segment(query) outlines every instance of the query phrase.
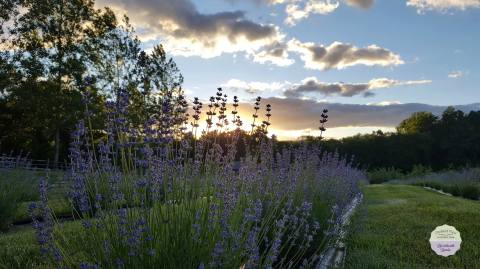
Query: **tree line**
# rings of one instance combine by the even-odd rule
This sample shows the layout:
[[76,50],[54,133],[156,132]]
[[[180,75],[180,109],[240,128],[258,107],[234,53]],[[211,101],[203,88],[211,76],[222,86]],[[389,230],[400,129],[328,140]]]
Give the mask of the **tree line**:
[[368,169],[385,168],[393,167],[405,171],[411,171],[416,165],[422,165],[437,170],[480,165],[480,111],[473,111],[466,113],[449,106],[439,117],[429,112],[417,112],[401,122],[393,133],[385,133],[377,131],[371,134],[361,135],[335,140],[327,140],[323,141],[325,148],[331,151],[336,150],[341,154],[353,156],[355,162]]

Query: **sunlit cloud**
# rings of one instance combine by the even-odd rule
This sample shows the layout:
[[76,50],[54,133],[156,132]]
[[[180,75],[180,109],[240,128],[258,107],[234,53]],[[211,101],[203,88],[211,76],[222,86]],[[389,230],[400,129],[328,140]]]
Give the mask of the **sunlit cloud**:
[[127,13],[136,27],[145,30],[138,34],[142,39],[161,40],[168,51],[174,55],[191,56],[199,56],[205,58],[217,57],[225,53],[245,52],[253,53],[265,46],[281,41],[284,37],[277,26],[269,24],[260,24],[246,18],[244,11],[222,12],[207,14],[200,13],[190,0],[123,0],[113,1],[101,0],[99,6],[110,6],[118,13]]
[[406,5],[416,8],[418,13],[424,13],[427,11],[431,11],[446,12],[450,10],[466,10],[472,8],[480,8],[480,0],[408,0]]
[[[439,116],[447,107],[416,103],[408,103],[404,104],[397,101],[388,101],[366,104],[352,104],[332,103],[322,100],[286,97],[270,97],[262,99],[259,112],[257,122],[265,120],[265,108],[268,103],[272,106],[272,113],[270,134],[276,134],[281,140],[294,139],[306,135],[319,136],[318,130],[320,117],[324,109],[329,109],[329,120],[327,124],[327,131],[324,137],[344,137],[354,135],[358,133],[370,133],[377,130],[381,130],[385,132],[392,131],[403,120],[415,112],[426,111]],[[242,130],[250,131],[253,120],[252,114],[255,113],[252,100],[242,100],[238,108],[238,112],[243,122]],[[480,104],[454,106],[456,109],[468,112],[480,109]],[[206,128],[205,119],[206,115],[205,111],[201,114],[199,133]],[[233,118],[231,102],[227,106],[227,118],[230,122]],[[237,127],[231,124],[222,127],[222,130],[232,130]],[[203,99],[204,108],[209,101]],[[218,119],[214,118],[212,122],[217,123]]]
[[404,62],[399,55],[394,53],[387,49],[375,45],[371,45],[365,48],[359,48],[351,44],[335,42],[328,46],[320,45],[311,42],[303,43],[295,39],[291,39],[288,43],[289,50],[299,53],[305,64],[305,67],[309,69],[321,70],[336,69],[342,69],[357,65],[376,66],[394,66],[404,64]]
[[[163,0],[121,0],[115,1],[99,0],[97,6],[109,6],[118,14],[128,14],[141,40],[145,42],[154,41],[160,41],[169,53],[186,57],[197,56],[204,58],[212,58],[227,54],[245,53],[247,57],[260,64],[270,64],[285,67],[295,63],[290,54],[298,53],[308,69],[326,70],[331,69],[341,69],[357,65],[378,66],[390,66],[399,65],[404,63],[400,56],[387,49],[375,45],[371,45],[365,48],[359,48],[351,44],[335,42],[328,46],[318,45],[314,43],[303,43],[294,38],[286,42],[286,34],[281,31],[279,27],[272,24],[261,24],[248,19],[244,11],[231,11],[206,14],[199,11],[191,0],[179,0],[175,1]],[[292,24],[310,14],[329,12],[338,7],[339,2],[327,0],[323,1],[313,0],[304,1],[298,0],[273,0],[266,4],[287,4],[287,19]]]
[[339,7],[339,1],[323,0],[309,0],[304,2],[300,1],[291,1],[291,3],[287,5],[285,11],[287,15],[285,22],[288,25],[292,26],[298,23],[298,22],[307,18],[312,14],[321,14],[323,15],[328,14],[334,11]]
[[[327,15],[333,12],[339,8],[341,2],[345,2],[350,6],[359,8],[366,9],[370,8],[373,4],[375,0],[249,0],[257,4],[276,5],[285,5],[285,24],[292,26],[296,25],[299,22],[308,18],[312,15],[318,14],[319,15]],[[241,0],[225,0],[228,2],[234,3],[243,1]]]
[[325,96],[334,95],[338,95],[346,97],[350,97],[361,94],[367,97],[375,95],[372,90],[388,88],[400,86],[427,84],[433,82],[430,80],[422,80],[402,81],[385,78],[379,78],[373,79],[366,83],[343,83],[345,82],[331,83],[322,82],[314,77],[305,78],[300,84],[295,85],[284,92],[285,96],[294,97],[300,97],[306,94],[320,94]]
[[280,91],[286,87],[286,85],[290,85],[290,82],[282,82],[284,83],[274,82],[269,83],[263,82],[248,82],[236,79],[230,79],[229,81],[221,85],[221,87],[229,90],[238,91],[242,91],[251,94],[257,94],[263,92],[269,91],[271,92]]
[[347,97],[363,94],[366,96],[370,96],[375,95],[370,91],[373,90],[402,86],[428,84],[433,82],[430,80],[415,80],[403,81],[385,78],[375,78],[366,83],[351,83],[339,82],[333,83],[321,82],[315,77],[307,77],[299,83],[294,84],[288,81],[280,82],[249,82],[236,79],[231,79],[220,86],[224,88],[235,91],[242,91],[249,94],[259,94],[263,92],[276,92],[286,97],[291,97],[302,98],[309,94],[320,94],[325,96],[336,95]]
[[[446,108],[445,106],[438,106],[423,104],[408,103],[406,104],[386,104],[382,106],[355,104],[346,104],[322,102],[313,99],[285,98],[271,97],[262,99],[262,104],[272,104],[272,116],[271,120],[273,129],[280,130],[293,130],[316,129],[321,115],[324,108],[329,109],[329,121],[327,127],[331,128],[342,127],[366,127],[370,126],[387,127],[395,127],[403,120],[415,112],[424,111],[431,112],[437,115],[441,114]],[[467,112],[480,109],[478,103],[473,105],[455,106],[455,108]],[[251,117],[252,108],[251,104],[240,104],[241,109],[248,118]]]
[[261,64],[270,63],[275,65],[284,67],[291,65],[296,62],[292,59],[291,59],[289,54],[287,45],[282,42],[275,42],[266,46],[258,52],[251,53],[250,57],[253,57],[253,61]]
[[399,105],[403,104],[402,102],[398,101],[380,101],[382,102],[372,103],[367,103],[367,105],[374,106],[386,106],[395,105]]
[[[389,132],[393,132],[396,130],[395,127],[373,126],[365,126],[361,127],[349,126],[344,127],[339,127],[329,128],[321,135],[326,139],[334,138],[335,139],[339,139],[353,136],[359,134],[366,134],[374,132],[379,130],[385,133]],[[278,137],[279,140],[300,140],[308,136],[313,137],[319,137],[321,132],[317,129],[290,130],[279,130],[272,128],[270,132]]]

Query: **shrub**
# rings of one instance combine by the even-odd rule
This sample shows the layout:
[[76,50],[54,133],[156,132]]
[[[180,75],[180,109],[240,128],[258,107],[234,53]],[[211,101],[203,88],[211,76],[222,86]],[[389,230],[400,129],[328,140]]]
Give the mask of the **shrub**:
[[480,189],[478,186],[474,185],[449,184],[436,182],[422,181],[424,182],[418,182],[412,183],[412,185],[428,187],[448,193],[454,196],[466,198],[466,199],[479,200],[480,196]]
[[475,200],[479,200],[480,194],[480,190],[478,186],[470,185],[465,185],[467,186],[462,186],[461,191],[461,196],[465,198]]
[[392,167],[390,168],[379,168],[368,172],[367,175],[371,184],[378,184],[386,182],[391,180],[403,178],[404,176],[401,170]]
[[434,173],[430,172],[425,174],[416,176],[405,180],[396,182],[397,183],[406,183],[419,186],[425,186],[440,190],[441,190],[454,196],[462,197],[468,199],[479,200],[480,196],[480,180],[479,173],[480,169],[476,168],[470,168],[457,171],[451,170]]
[[408,173],[407,177],[416,177],[426,175],[432,172],[432,170],[430,167],[421,165],[422,164],[417,164],[419,165],[414,165],[414,166],[410,172],[411,173]]
[[6,184],[0,181],[0,231],[3,231],[7,230],[13,221],[13,217],[14,217],[19,206],[20,198],[19,200],[18,192],[16,192],[13,184]]
[[17,212],[22,202],[35,200],[38,195],[35,188],[30,184],[34,181],[25,177],[25,172],[14,170],[3,170],[0,177],[0,231],[6,231],[14,221],[14,218],[17,214]]

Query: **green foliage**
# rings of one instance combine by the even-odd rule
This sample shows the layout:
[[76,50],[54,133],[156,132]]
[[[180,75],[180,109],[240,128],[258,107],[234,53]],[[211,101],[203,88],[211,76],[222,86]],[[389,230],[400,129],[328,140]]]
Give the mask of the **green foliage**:
[[433,172],[431,168],[420,164],[416,164],[418,165],[414,165],[413,169],[411,171],[406,177],[413,177],[422,176]]
[[408,118],[404,120],[399,124],[397,128],[397,132],[406,134],[413,133],[430,133],[437,122],[438,121],[438,117],[429,112],[415,112]]
[[0,234],[0,269],[8,269],[43,268],[48,268],[45,263],[42,257],[38,254],[40,250],[35,238],[35,233],[31,228],[6,234]]
[[461,192],[461,196],[468,199],[476,200],[480,200],[480,188],[479,186],[471,185],[465,185],[467,186],[462,186]]
[[[151,54],[143,53],[140,43],[126,16],[120,24],[110,8],[99,10],[94,7],[94,1],[86,0],[52,0],[44,1],[28,0],[24,1],[8,0],[3,2],[0,14],[0,24],[8,33],[0,33],[2,46],[7,46],[12,50],[0,52],[0,152],[29,152],[31,158],[59,162],[68,161],[68,147],[75,124],[84,117],[85,101],[88,101],[89,127],[92,131],[104,129],[105,101],[118,98],[120,88],[125,89],[131,97],[128,116],[134,127],[142,126],[152,116],[160,117],[159,113],[168,100],[176,113],[184,113],[185,107],[182,85],[184,79],[174,61],[166,56],[162,46],[155,46]],[[15,22],[7,27],[4,23],[8,20]],[[102,134],[96,131],[95,139]]]
[[2,130],[0,134],[1,151],[24,151],[31,152],[31,157],[43,159],[51,158],[56,162],[67,157],[67,150],[70,133],[84,108],[80,92],[83,78],[87,73],[89,54],[85,49],[86,42],[93,33],[99,36],[104,29],[99,21],[104,14],[94,8],[92,1],[78,0],[71,1],[59,0],[38,1],[28,0],[11,3],[11,10],[22,11],[10,18],[14,23],[8,29],[9,34],[2,44],[11,46],[11,51],[3,55],[8,64],[0,65],[2,81],[0,85],[1,120]]
[[412,173],[403,180],[401,181],[391,182],[393,183],[408,184],[419,186],[429,187],[452,195],[474,200],[480,200],[480,169],[476,168],[472,168],[470,169],[464,169],[456,171],[454,170],[449,170],[435,173],[431,172],[418,175],[419,174]]
[[447,183],[431,181],[426,181],[424,182],[413,183],[413,185],[428,187],[438,190],[440,190],[451,195],[473,200],[480,200],[480,185],[455,183]]
[[29,201],[34,201],[38,199],[38,193],[35,187],[33,188],[35,180],[30,178],[25,178],[21,171],[14,170],[12,171],[1,171],[0,176],[0,231],[6,231],[14,221],[18,211],[22,204],[22,202]]
[[[31,202],[35,202],[39,200],[39,194],[38,190],[39,178],[45,176],[45,172],[41,172],[17,169],[13,170],[6,170],[2,169],[0,172],[0,231],[3,232],[7,231],[11,228],[13,223],[27,223],[31,222],[31,216],[28,215],[27,210]],[[65,196],[67,190],[63,186],[61,182],[63,178],[63,172],[49,172],[49,181],[51,185],[49,206],[54,211],[56,216],[71,216],[71,212],[68,201]]]
[[[62,156],[67,156],[69,138],[77,119],[82,116],[84,108],[80,92],[61,89],[53,81],[46,81],[44,82],[27,82],[11,91],[7,98],[4,99],[5,110],[4,119],[2,122],[5,127],[0,132],[0,137],[3,137],[2,142],[2,151],[6,152],[23,150],[29,152],[33,158],[54,158],[56,146],[55,148],[56,134],[59,139],[58,149]],[[102,98],[94,93],[92,93],[91,98],[96,100],[96,104],[102,104]],[[99,106],[90,108],[93,111],[98,111]],[[63,126],[59,130],[59,123]]]
[[12,185],[0,183],[0,231],[7,230],[11,224],[14,216],[19,206],[19,195],[16,191]]
[[404,174],[399,170],[392,167],[388,168],[378,168],[371,171],[367,172],[367,175],[369,179],[371,184],[379,184],[390,180],[399,179],[404,177]]
[[472,111],[467,114],[449,107],[437,121],[430,113],[416,113],[400,124],[398,133],[391,133],[375,132],[371,134],[354,136],[338,140],[324,140],[323,145],[329,150],[338,150],[342,155],[354,156],[357,163],[370,169],[394,167],[403,171],[410,171],[419,165],[437,170],[453,167],[475,166],[480,165],[480,111]]

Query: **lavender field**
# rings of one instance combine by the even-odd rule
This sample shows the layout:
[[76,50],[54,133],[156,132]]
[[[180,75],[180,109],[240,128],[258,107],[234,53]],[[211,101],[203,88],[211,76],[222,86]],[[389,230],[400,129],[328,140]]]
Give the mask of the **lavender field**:
[[[23,267],[45,266],[49,268],[218,268],[313,268],[319,264],[327,249],[338,236],[340,223],[350,201],[360,193],[359,185],[366,182],[365,174],[339,155],[322,151],[318,145],[308,143],[285,147],[267,136],[268,120],[252,128],[257,133],[249,138],[239,129],[228,132],[203,133],[202,138],[188,137],[175,122],[184,123],[167,106],[159,119],[150,119],[141,130],[132,128],[127,119],[128,95],[122,95],[121,102],[108,103],[107,128],[100,138],[94,138],[88,120],[77,123],[70,150],[71,163],[62,180],[51,180],[48,173],[34,181],[39,187],[39,193],[19,201],[39,200],[28,205],[27,210],[33,221],[40,259],[2,255],[0,260],[8,266]],[[226,98],[219,90],[207,113],[212,122],[215,108],[219,108],[218,124],[225,123],[227,112],[224,102]],[[64,201],[69,209],[62,208],[61,216],[53,208],[50,198],[53,191],[54,201]],[[8,177],[1,180],[3,184],[19,182],[18,177],[12,179]],[[260,97],[254,105],[255,116],[260,113]],[[202,114],[200,108],[195,109],[196,116]],[[59,194],[59,185],[65,190],[64,194]],[[271,106],[267,105],[267,114],[271,115]],[[11,174],[20,172],[11,167]],[[88,98],[85,102],[88,109]]]

